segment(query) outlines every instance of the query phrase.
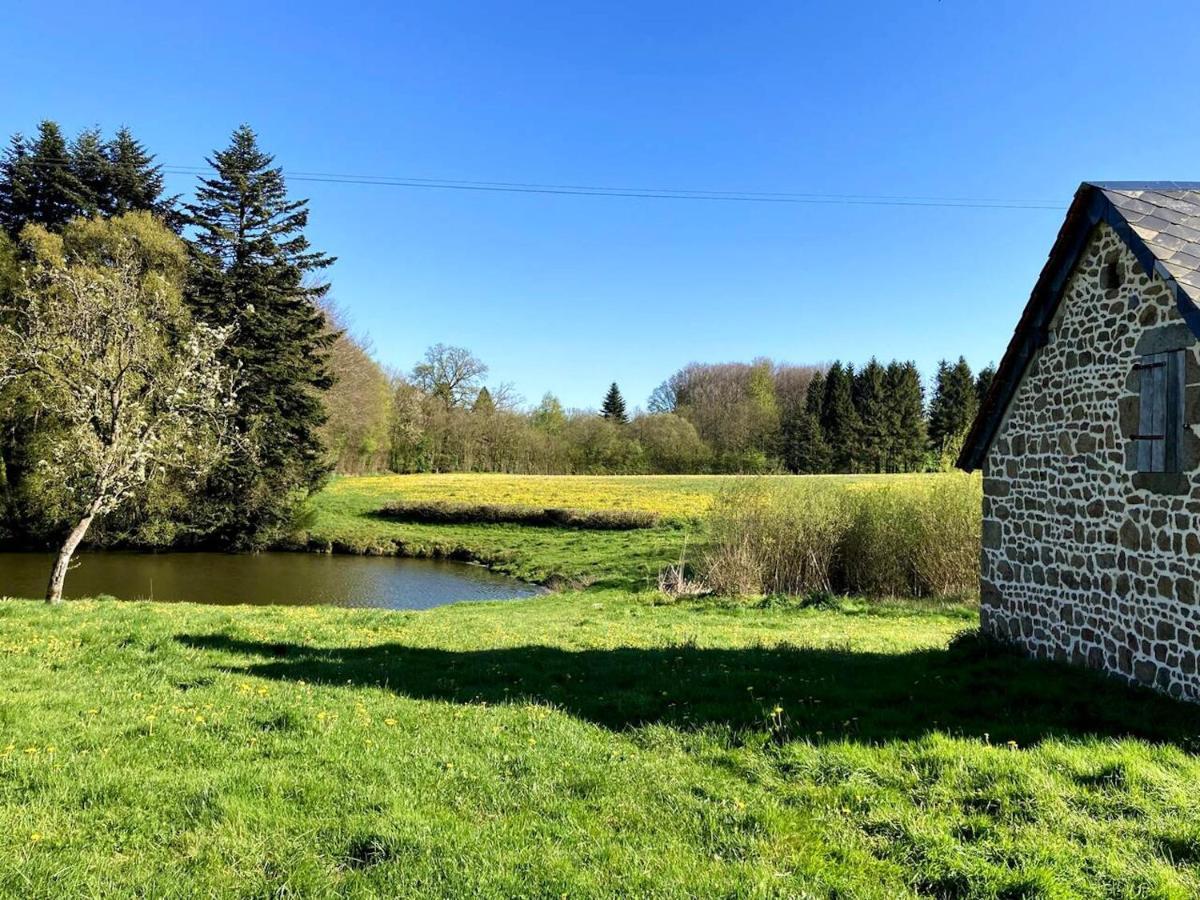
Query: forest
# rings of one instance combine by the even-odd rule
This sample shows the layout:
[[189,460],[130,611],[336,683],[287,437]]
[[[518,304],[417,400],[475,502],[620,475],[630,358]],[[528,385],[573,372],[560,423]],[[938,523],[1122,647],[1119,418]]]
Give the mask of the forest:
[[[82,384],[95,376],[94,365],[51,389],[47,379],[0,378],[0,541],[35,543],[75,522],[89,507],[77,501],[104,480],[109,496],[93,505],[104,514],[92,537],[147,546],[193,545],[264,546],[288,530],[303,502],[332,474],[482,472],[547,474],[828,473],[895,473],[946,469],[951,463],[993,374],[990,367],[974,374],[964,358],[942,362],[927,384],[911,361],[819,362],[799,366],[763,358],[747,362],[691,363],[672,373],[642,405],[632,406],[620,392],[620,371],[595,409],[566,409],[552,392],[529,404],[467,348],[436,342],[409,369],[388,367],[374,357],[369,337],[353,334],[348,314],[331,301],[324,271],[335,261],[307,241],[308,201],[290,196],[282,169],[246,125],[208,159],[211,172],[199,177],[191,197],[169,196],[155,156],[125,127],[109,137],[92,128],[68,138],[54,121],[42,121],[32,136],[13,135],[0,161],[0,326],[7,325],[14,359],[28,346],[29,322],[82,273],[90,277],[119,257],[137,278],[164,279],[178,317],[160,327],[177,339],[191,326],[214,339],[208,386],[198,387],[189,415],[224,390],[222,402],[203,413],[211,429],[237,436],[210,466],[180,458],[147,474],[145,458],[111,440],[114,429],[135,433],[127,424],[98,429],[91,398],[106,387]],[[42,320],[42,333],[77,344],[81,321]],[[65,460],[94,445],[104,448],[89,465]],[[163,413],[164,400],[138,396],[146,415]],[[117,461],[126,468],[123,482],[108,475]]]

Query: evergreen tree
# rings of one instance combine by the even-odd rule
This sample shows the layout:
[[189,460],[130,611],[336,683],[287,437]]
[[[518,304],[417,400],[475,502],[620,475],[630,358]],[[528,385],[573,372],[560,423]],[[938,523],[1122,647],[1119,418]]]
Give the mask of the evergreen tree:
[[854,377],[854,400],[861,424],[859,441],[861,470],[876,473],[881,473],[889,470],[889,458],[894,430],[884,368],[874,357]]
[[820,413],[825,389],[823,376],[818,372],[808,385],[804,406],[784,424],[782,436],[782,452],[785,465],[789,471],[798,474],[817,474],[829,472],[831,464],[831,453],[820,423]]
[[913,362],[894,362],[888,365],[886,376],[891,428],[889,453],[890,471],[909,472],[921,470],[926,464],[928,442],[924,406],[924,394],[919,372]]
[[975,390],[978,403],[982,405],[983,400],[989,390],[995,375],[996,371],[994,366],[988,365],[979,372],[975,381]]
[[490,414],[495,412],[495,404],[488,388],[485,386],[480,388],[472,407],[473,412],[485,414]]
[[90,206],[87,190],[73,171],[70,151],[58,125],[48,119],[39,125],[37,138],[29,141],[18,134],[13,137],[0,163],[0,223],[14,238],[27,222],[35,222],[51,230],[59,230],[72,218],[87,211]]
[[307,280],[335,261],[331,257],[312,250],[304,234],[308,219],[307,200],[289,200],[281,169],[260,149],[254,131],[244,124],[234,132],[230,145],[209,159],[215,176],[201,179],[194,203],[187,206],[190,222],[196,229],[189,299],[198,317],[209,324],[236,328],[226,350],[227,362],[240,371],[237,419],[248,445],[214,477],[208,493],[214,500],[211,535],[238,545],[253,545],[276,536],[288,525],[299,503],[326,475],[325,455],[317,432],[324,419],[321,393],[332,385],[327,357],[337,333],[328,329],[317,303],[329,285],[313,285]]
[[951,364],[944,360],[939,363],[933,399],[930,406],[929,427],[929,437],[933,451],[938,454],[950,443],[961,438],[973,421],[978,408],[978,402],[974,380],[970,367],[961,355],[956,363]]
[[846,473],[857,471],[860,458],[859,440],[862,425],[853,401],[854,367],[835,362],[826,373],[820,423],[831,454],[831,470]]
[[163,198],[164,182],[160,167],[154,163],[154,158],[126,127],[122,127],[104,148],[108,164],[108,178],[103,211],[109,215],[119,215],[132,210],[148,210],[158,214],[169,226],[178,230],[181,221],[175,209],[175,198]]
[[70,148],[71,170],[81,186],[83,200],[87,207],[81,211],[89,217],[98,213],[111,216],[111,211],[105,201],[109,192],[109,162],[100,131],[94,127],[79,133],[72,143]]
[[628,420],[625,403],[616,383],[614,381],[606,394],[601,409],[601,416],[618,424],[625,424]]

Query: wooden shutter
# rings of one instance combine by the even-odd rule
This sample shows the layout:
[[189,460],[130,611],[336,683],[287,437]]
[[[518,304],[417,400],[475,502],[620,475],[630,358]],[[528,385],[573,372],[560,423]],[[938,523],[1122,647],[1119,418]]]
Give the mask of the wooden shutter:
[[1184,368],[1183,351],[1172,351],[1144,356],[1136,367],[1140,370],[1140,403],[1137,454],[1137,469],[1144,472],[1166,472],[1179,471],[1179,452],[1183,418]]

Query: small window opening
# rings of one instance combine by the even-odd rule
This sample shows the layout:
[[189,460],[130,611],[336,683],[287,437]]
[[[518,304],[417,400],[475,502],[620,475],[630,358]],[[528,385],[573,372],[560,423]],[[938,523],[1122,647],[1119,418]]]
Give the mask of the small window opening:
[[1140,376],[1139,389],[1140,400],[1138,432],[1132,436],[1136,447],[1136,469],[1142,472],[1179,472],[1182,435],[1184,388],[1184,350],[1144,355],[1134,367]]
[[1119,288],[1123,284],[1124,278],[1124,273],[1123,268],[1119,260],[1114,259],[1107,262],[1102,266],[1100,274],[1100,287],[1105,290],[1110,290]]

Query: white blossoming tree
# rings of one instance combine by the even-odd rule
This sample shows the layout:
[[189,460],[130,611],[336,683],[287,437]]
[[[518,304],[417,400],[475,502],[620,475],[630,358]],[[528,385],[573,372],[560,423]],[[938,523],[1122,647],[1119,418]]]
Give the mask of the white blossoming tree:
[[132,213],[112,219],[74,220],[58,236],[28,225],[20,238],[26,258],[16,295],[0,309],[0,392],[19,393],[40,418],[33,445],[39,494],[62,524],[63,539],[49,579],[46,601],[60,603],[71,558],[94,521],[115,509],[155,478],[170,476],[196,488],[234,440],[229,424],[234,391],[232,374],[216,357],[229,334],[193,321],[184,303],[182,289],[187,260],[183,242],[146,213]]

